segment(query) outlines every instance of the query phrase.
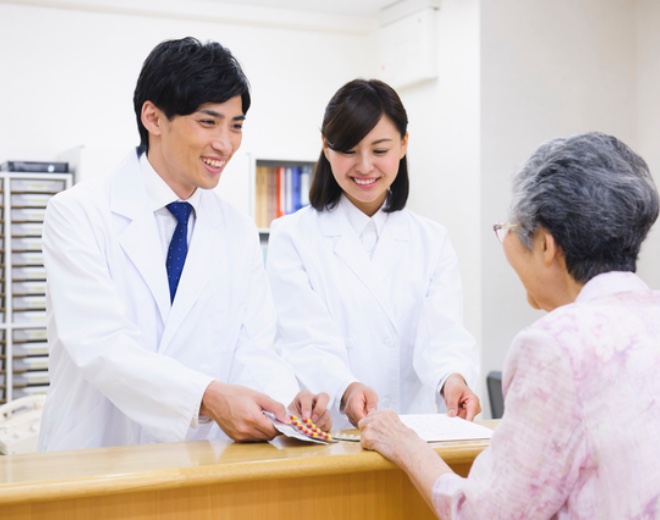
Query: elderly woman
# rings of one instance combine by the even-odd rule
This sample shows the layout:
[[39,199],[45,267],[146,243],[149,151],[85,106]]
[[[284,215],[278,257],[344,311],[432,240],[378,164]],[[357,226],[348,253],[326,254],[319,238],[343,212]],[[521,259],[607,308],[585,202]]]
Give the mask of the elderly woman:
[[645,162],[618,139],[597,132],[544,143],[530,158],[514,180],[515,194],[509,223],[495,225],[507,259],[522,281],[531,306],[551,312],[516,336],[505,360],[503,384],[506,410],[489,447],[476,459],[468,478],[459,477],[391,412],[373,412],[360,422],[363,447],[376,450],[402,467],[437,514],[443,518],[491,519],[600,518],[660,518],[660,292],[650,290],[634,272],[641,245],[658,214],[658,195]]

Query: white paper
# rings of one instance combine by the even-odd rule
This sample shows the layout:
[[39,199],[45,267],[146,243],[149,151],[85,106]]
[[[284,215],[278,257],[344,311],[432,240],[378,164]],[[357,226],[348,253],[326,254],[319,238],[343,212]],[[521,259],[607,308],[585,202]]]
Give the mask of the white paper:
[[491,429],[473,422],[467,421],[458,417],[449,417],[445,414],[412,414],[408,415],[400,415],[401,421],[407,426],[412,429],[423,439],[428,442],[469,440],[490,439],[493,433]]

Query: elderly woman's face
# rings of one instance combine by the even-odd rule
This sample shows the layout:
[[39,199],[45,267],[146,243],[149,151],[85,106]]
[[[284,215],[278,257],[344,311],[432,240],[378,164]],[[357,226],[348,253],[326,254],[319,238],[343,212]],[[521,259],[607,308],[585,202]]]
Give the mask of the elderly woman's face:
[[507,233],[503,241],[503,247],[507,260],[518,276],[526,290],[528,303],[534,308],[549,311],[557,307],[555,294],[556,284],[553,279],[553,272],[549,268],[545,254],[546,250],[545,233],[540,229],[534,234],[531,250],[526,248],[520,240],[516,231],[512,230]]

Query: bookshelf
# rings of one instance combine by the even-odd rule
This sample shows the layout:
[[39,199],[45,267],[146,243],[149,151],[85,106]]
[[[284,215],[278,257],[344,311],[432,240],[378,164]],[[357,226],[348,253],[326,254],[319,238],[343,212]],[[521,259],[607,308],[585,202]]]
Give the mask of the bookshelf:
[[254,218],[260,233],[267,237],[270,224],[275,218],[292,213],[309,204],[309,190],[314,163],[303,161],[291,161],[257,160],[255,170]]
[[2,219],[0,223],[0,254],[2,258],[0,271],[0,405],[21,397],[46,393],[49,382],[47,369],[48,354],[46,328],[46,279],[41,242],[44,215],[47,202],[54,194],[72,186],[72,173],[41,173],[0,171],[0,199]]
[[251,214],[258,228],[264,262],[266,262],[268,248],[269,230],[272,221],[281,216],[292,213],[309,204],[309,190],[313,169],[315,163],[310,161],[257,159],[254,163],[252,194],[252,209]]

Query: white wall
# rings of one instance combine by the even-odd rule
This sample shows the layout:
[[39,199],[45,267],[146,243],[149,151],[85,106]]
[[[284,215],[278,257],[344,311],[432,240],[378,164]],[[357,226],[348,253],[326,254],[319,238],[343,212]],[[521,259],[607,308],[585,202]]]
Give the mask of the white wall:
[[[530,0],[444,0],[437,14],[439,78],[399,90],[410,117],[411,208],[446,225],[457,251],[464,280],[467,328],[482,342],[483,373],[501,368],[509,344],[516,332],[543,314],[527,307],[523,287],[507,264],[490,228],[494,221],[507,218],[511,175],[541,141],[593,129],[614,134],[639,151],[660,176],[660,33],[660,4],[654,0]],[[83,144],[93,147],[131,147],[138,142],[131,102],[136,77],[146,55],[160,40],[188,35],[221,41],[237,55],[252,82],[254,103],[245,128],[243,152],[254,157],[314,160],[319,152],[319,129],[325,104],[338,86],[355,77],[374,77],[377,72],[376,20],[307,16],[261,9],[207,12],[202,20],[198,0],[185,2],[187,12],[174,16],[173,1],[73,0],[34,0],[42,7],[0,0],[0,89],[3,111],[0,121],[0,161],[11,159],[51,160],[64,150]],[[656,231],[641,253],[640,274],[656,287],[660,287],[660,269],[656,268],[660,247],[660,231]],[[219,189],[236,188],[244,183],[248,160],[246,154],[231,163]],[[77,9],[48,8],[47,5],[77,5]],[[132,5],[149,6],[137,11]]]
[[[252,84],[253,103],[245,127],[242,153],[231,162],[218,188],[231,193],[239,208],[246,206],[248,158],[315,160],[318,156],[322,115],[325,105],[338,86],[353,78],[377,76],[377,20],[321,16],[317,19],[304,19],[292,13],[276,16],[264,9],[251,8],[249,14],[237,22],[222,21],[233,17],[223,11],[210,16],[202,10],[216,4],[189,1],[185,15],[173,16],[170,3],[140,0],[141,9],[129,9],[119,0],[91,0],[87,2],[35,1],[36,6],[0,1],[0,70],[11,71],[0,84],[0,92],[3,102],[4,117],[0,121],[0,161],[8,159],[55,160],[63,152],[85,145],[84,172],[110,169],[138,140],[132,105],[132,92],[143,60],[154,45],[165,39],[191,35],[203,39],[216,39],[231,49],[242,63]],[[480,320],[479,242],[472,234],[478,223],[478,58],[478,0],[448,0],[438,14],[438,80],[400,91],[410,117],[411,208],[448,226],[459,256],[466,292],[466,318],[469,329],[478,335]],[[30,27],[30,37],[26,38],[25,27]],[[203,15],[213,21],[200,21]]]
[[[444,0],[438,15],[438,80],[400,90],[411,118],[410,158],[413,188],[410,207],[447,225],[458,253],[465,287],[466,325],[481,342],[483,378],[491,370],[501,370],[511,338],[521,329],[544,314],[529,307],[521,283],[508,265],[491,229],[493,222],[507,219],[512,175],[538,145],[548,139],[597,129],[617,136],[644,155],[660,174],[660,104],[657,94],[660,83],[659,35],[660,5],[652,0],[556,0],[552,2],[504,0]],[[660,238],[653,236],[643,248],[639,271],[650,284],[660,288],[660,274],[654,252],[660,252]],[[486,416],[490,413],[484,398]]]
[[399,90],[409,116],[409,163],[411,183],[411,192],[408,206],[414,211],[442,223],[448,230],[458,256],[464,290],[465,325],[479,341],[481,336],[480,217],[481,209],[479,199],[480,170],[479,29],[479,0],[445,0],[436,15],[437,27],[437,79]]
[[[361,21],[319,15],[315,18],[289,13],[277,16],[267,9],[249,9],[249,19],[241,8],[213,10],[216,3],[185,1],[186,11],[172,14],[171,3],[146,0],[135,2],[92,0],[85,2],[45,0],[34,6],[11,2],[0,2],[0,96],[3,108],[0,120],[0,160],[54,160],[63,151],[82,145],[97,150],[108,150],[107,159],[116,162],[116,154],[109,153],[118,147],[126,150],[139,143],[132,105],[132,94],[142,62],[153,47],[162,40],[192,35],[202,40],[214,39],[230,48],[242,64],[252,85],[253,103],[246,121],[242,151],[255,157],[315,160],[320,149],[320,125],[325,105],[334,91],[344,82],[362,75],[373,76],[376,64],[373,28],[368,22],[355,27]],[[219,189],[237,182],[234,177],[245,176],[246,159],[238,158],[228,167]],[[103,153],[93,156],[104,163]],[[75,4],[75,9],[61,8]],[[95,8],[83,9],[86,4]]]
[[[647,109],[645,102],[641,107],[637,101],[638,92],[645,92],[648,99],[658,94],[658,71],[652,81],[639,77],[636,65],[640,53],[646,56],[646,63],[657,59],[657,42],[658,10],[648,6],[643,17],[648,25],[641,42],[637,34],[635,2],[624,0],[559,0],[551,2],[520,2],[513,0],[483,0],[482,5],[481,55],[482,61],[481,91],[482,95],[482,162],[481,193],[482,227],[485,233],[481,259],[483,298],[483,371],[501,368],[509,343],[517,331],[542,315],[542,311],[533,311],[527,305],[524,291],[516,276],[506,263],[499,245],[488,229],[494,220],[506,219],[510,194],[510,176],[540,143],[548,139],[586,131],[597,130],[616,135],[636,150],[641,144],[637,122],[638,114]],[[648,142],[657,141],[659,133],[656,118],[645,125]],[[645,19],[646,14],[654,14],[654,19]],[[643,88],[637,80],[645,80]]]
[[[646,160],[655,179],[656,186],[660,187],[660,34],[660,3],[656,0],[636,0],[636,55],[637,75],[635,112],[637,117],[637,150]],[[652,287],[660,289],[660,223],[656,223],[643,247],[639,264],[639,273]]]

